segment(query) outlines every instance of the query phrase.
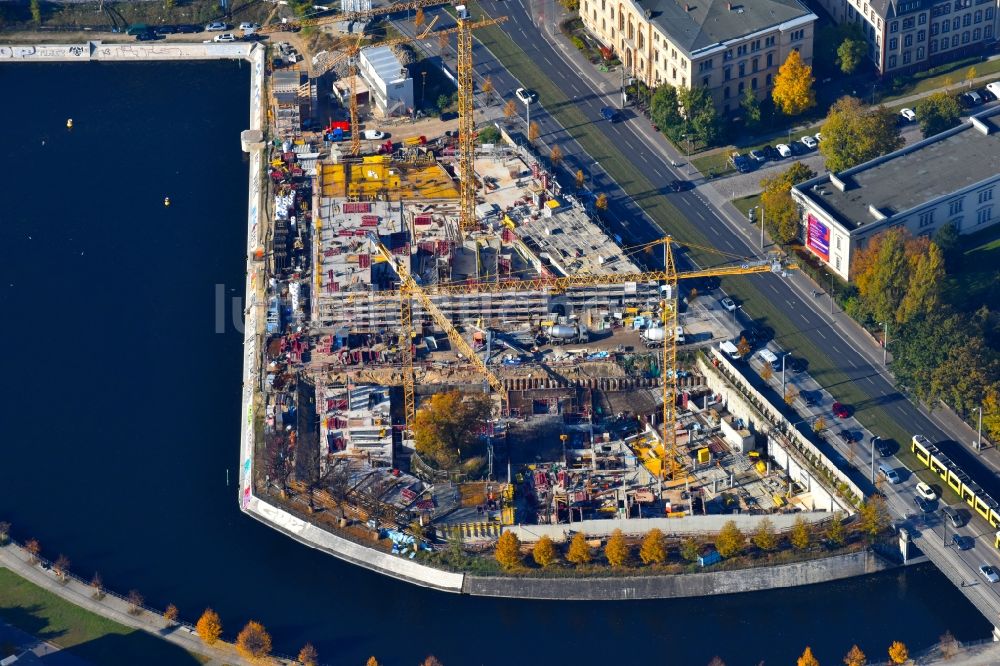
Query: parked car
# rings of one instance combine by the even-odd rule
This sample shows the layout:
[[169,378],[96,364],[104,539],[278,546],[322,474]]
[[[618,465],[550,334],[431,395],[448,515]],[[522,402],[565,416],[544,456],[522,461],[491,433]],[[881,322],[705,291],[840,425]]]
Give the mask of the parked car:
[[966,536],[955,534],[952,538],[952,543],[958,550],[969,550],[974,544],[974,539],[968,536]]
[[818,145],[818,142],[813,136],[808,135],[801,137],[800,141],[804,146],[810,150],[816,149]]
[[800,156],[805,154],[809,152],[805,145],[800,141],[792,141],[789,147],[793,156]]
[[223,31],[227,30],[229,26],[225,23],[221,22],[211,22],[205,26],[205,31],[210,32],[216,32]]
[[774,147],[770,145],[765,145],[761,150],[769,161],[777,161],[782,157],[779,153]]
[[968,91],[959,96],[959,103],[966,108],[971,108],[982,105],[985,101],[977,91]]
[[450,111],[448,112],[442,112],[439,116],[439,120],[444,121],[448,121],[454,119],[458,117],[458,113]]
[[368,140],[379,140],[385,138],[385,133],[381,131],[377,130],[363,130],[362,134],[362,138]]
[[690,181],[684,180],[675,179],[671,181],[671,189],[675,192],[681,192],[689,190],[693,187]]
[[155,28],[153,30],[156,35],[165,35],[174,34],[178,32],[178,28],[176,26],[168,25],[158,26]]
[[937,499],[937,493],[930,485],[924,482],[921,482],[916,485],[915,490],[918,495],[929,501],[933,501]]
[[932,513],[934,510],[934,505],[933,503],[918,495],[914,495],[914,503],[922,513]]
[[1000,582],[1000,574],[998,574],[997,569],[992,566],[987,564],[984,564],[979,567],[979,571],[988,582],[993,583]]
[[156,39],[158,37],[152,32],[145,32],[136,34],[136,41],[151,41]]
[[766,154],[763,149],[758,149],[750,151],[749,156],[750,158],[759,163],[764,163],[768,161],[768,158]]
[[603,107],[600,111],[602,118],[607,121],[613,123],[618,120],[618,111],[611,107]]
[[459,134],[457,130],[446,130],[444,134],[445,134],[446,137],[453,138],[457,138]]
[[908,108],[904,108],[900,110],[900,115],[904,120],[906,122],[916,122],[916,114],[912,109]]
[[200,32],[202,30],[199,26],[187,24],[182,24],[177,26],[176,27],[176,32],[180,34],[191,34]]
[[989,102],[997,100],[997,95],[987,88],[985,87],[976,90],[977,93],[983,98],[984,102]]
[[832,411],[834,415],[838,418],[845,419],[849,417],[849,410],[847,406],[839,402],[834,402],[832,406]]
[[231,33],[224,33],[217,35],[213,38],[213,42],[218,42],[216,43],[225,42],[234,42],[238,40],[235,35]]
[[777,144],[776,149],[781,158],[786,158],[791,156],[792,152],[790,148],[787,144]]
[[517,88],[515,91],[515,95],[520,101],[526,105],[534,103],[538,100],[538,96],[536,92],[532,90],[524,88]]
[[730,163],[741,173],[747,173],[751,172],[756,168],[757,164],[755,161],[746,156],[734,152],[730,157]]
[[255,33],[260,27],[260,25],[256,23],[250,22],[243,22],[238,25],[239,30],[243,31],[244,35],[251,34]]
[[731,298],[725,297],[719,301],[721,306],[729,312],[733,312],[737,309],[737,305]]
[[799,358],[789,357],[790,360],[786,360],[786,367],[790,368],[794,373],[800,373],[806,370],[808,366],[807,362],[803,359]]

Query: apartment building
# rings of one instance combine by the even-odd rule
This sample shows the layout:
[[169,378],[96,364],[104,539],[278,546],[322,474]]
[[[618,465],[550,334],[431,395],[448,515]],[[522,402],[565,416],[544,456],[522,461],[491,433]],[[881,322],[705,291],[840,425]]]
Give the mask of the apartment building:
[[974,233],[1000,221],[994,202],[1000,201],[1000,109],[994,108],[976,115],[957,127],[843,172],[824,174],[792,188],[792,197],[802,208],[806,247],[842,278],[849,279],[853,252],[865,247],[871,237],[891,227],[904,226],[915,235],[931,235],[941,226],[950,222],[962,234]]
[[994,44],[997,40],[998,0],[876,0],[871,4],[863,0],[817,0],[837,23],[853,22],[859,25],[869,44],[869,57],[881,76],[903,74],[923,70],[938,64],[980,52]]
[[581,0],[580,13],[584,25],[604,45],[612,48],[630,73],[650,87],[666,84],[684,88],[703,86],[711,91],[717,108],[724,113],[736,111],[746,88],[752,89],[761,100],[767,96],[780,66],[793,49],[798,50],[806,63],[812,62],[814,24],[818,17],[798,0],[756,0],[744,3],[724,0],[644,0]]

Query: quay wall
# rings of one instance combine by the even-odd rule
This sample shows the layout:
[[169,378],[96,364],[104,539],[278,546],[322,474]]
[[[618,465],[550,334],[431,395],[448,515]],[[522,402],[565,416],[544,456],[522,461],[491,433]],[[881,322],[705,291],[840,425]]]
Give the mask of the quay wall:
[[814,584],[875,573],[898,566],[868,550],[815,560],[766,567],[676,575],[590,578],[527,578],[466,576],[463,592],[471,595],[513,598],[592,601],[696,597],[757,591]]
[[0,45],[0,62],[77,62],[100,61],[149,61],[231,59],[250,60],[252,51],[261,46],[245,42],[223,43],[139,42],[133,43],[104,43],[98,40],[72,44]]

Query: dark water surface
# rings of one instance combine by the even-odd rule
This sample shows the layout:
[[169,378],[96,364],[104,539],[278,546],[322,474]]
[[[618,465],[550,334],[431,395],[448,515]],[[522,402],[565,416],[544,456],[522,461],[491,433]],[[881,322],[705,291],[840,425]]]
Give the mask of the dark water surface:
[[985,638],[990,627],[951,585],[930,567],[787,591],[691,600],[595,604],[489,600],[448,595],[401,584],[316,553],[241,515],[234,485],[226,486],[227,466],[234,482],[238,455],[241,336],[234,330],[216,334],[215,284],[223,284],[227,295],[243,295],[247,169],[238,134],[248,123],[249,68],[235,63],[0,65],[0,152],[4,173],[0,186],[0,328],[4,376],[0,388],[0,519],[12,521],[17,538],[37,537],[48,557],[67,554],[82,577],[99,570],[114,590],[138,589],[153,607],[176,603],[191,622],[207,604],[219,610],[229,633],[254,617],[271,630],[278,651],[294,654],[309,639],[328,663],[361,665],[373,653],[385,664],[411,666],[432,652],[447,665],[649,663],[704,665],[717,653],[731,665],[788,664],[810,643],[822,662],[837,663],[853,642],[878,659],[892,639],[904,640],[913,651],[928,647],[947,629],[961,639]]

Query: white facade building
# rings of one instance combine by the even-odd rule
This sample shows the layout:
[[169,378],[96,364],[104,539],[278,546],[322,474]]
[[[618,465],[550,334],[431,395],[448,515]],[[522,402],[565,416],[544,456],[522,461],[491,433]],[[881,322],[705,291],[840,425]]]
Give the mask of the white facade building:
[[850,279],[851,259],[855,250],[864,248],[871,237],[891,227],[904,226],[914,235],[930,235],[949,222],[962,234],[974,233],[1000,221],[1000,162],[1000,107],[977,114],[957,127],[843,172],[823,174],[792,188],[792,197],[801,206],[805,246],[844,280]]
[[414,107],[413,81],[408,72],[389,47],[375,47],[361,50],[359,61],[359,72],[369,87],[372,101],[383,116],[391,116],[408,115]]

